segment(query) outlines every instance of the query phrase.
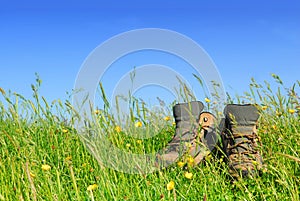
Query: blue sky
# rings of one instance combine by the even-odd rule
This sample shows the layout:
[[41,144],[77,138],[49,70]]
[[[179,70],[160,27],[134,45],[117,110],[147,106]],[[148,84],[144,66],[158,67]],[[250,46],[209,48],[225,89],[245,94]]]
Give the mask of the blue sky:
[[[274,73],[280,75],[284,83],[289,86],[299,79],[300,55],[300,2],[291,0],[283,1],[190,1],[155,1],[55,1],[32,1],[0,1],[0,87],[6,90],[19,93],[29,98],[32,94],[30,85],[35,82],[35,72],[39,74],[42,80],[41,94],[49,100],[67,98],[66,91],[71,92],[78,72],[86,57],[99,45],[110,38],[118,34],[135,29],[148,28],[159,28],[172,30],[185,35],[198,43],[210,56],[216,65],[221,75],[226,90],[232,94],[247,91],[251,76],[259,82],[266,80],[272,80],[270,74]],[[144,52],[121,60],[110,69],[103,81],[108,93],[112,91],[114,85],[123,74],[135,66],[151,63],[161,63],[176,69],[183,64],[167,55],[148,52]],[[161,89],[155,87],[151,89],[146,88],[138,93],[144,99],[160,96],[164,99],[171,100],[172,96]],[[192,71],[184,70],[180,72],[188,79],[192,79]],[[193,89],[199,87],[191,81]],[[202,96],[196,93],[197,97]]]

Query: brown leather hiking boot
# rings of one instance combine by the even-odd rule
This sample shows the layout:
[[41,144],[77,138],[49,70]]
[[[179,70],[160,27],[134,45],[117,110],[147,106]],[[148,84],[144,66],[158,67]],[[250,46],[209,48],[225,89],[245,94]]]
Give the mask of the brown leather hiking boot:
[[259,152],[257,143],[259,139],[257,135],[257,121],[259,117],[257,108],[253,105],[247,104],[248,105],[231,104],[226,106],[224,110],[225,120],[225,128],[223,131],[222,135],[224,152],[227,154],[228,160],[230,170],[229,171],[231,175],[235,178],[243,177],[247,176],[254,175],[256,171],[262,169],[262,158]]
[[204,107],[202,103],[198,101],[193,101],[195,102],[176,104],[173,108],[173,114],[175,119],[176,125],[176,130],[175,135],[171,141],[168,144],[167,148],[163,150],[163,152],[157,155],[157,163],[160,168],[169,166],[175,162],[180,158],[185,155],[190,155],[195,159],[194,162],[196,164],[200,162],[207,154],[207,146],[204,146],[204,138],[208,135],[216,134],[213,128],[215,118],[211,113],[205,112],[201,113]]

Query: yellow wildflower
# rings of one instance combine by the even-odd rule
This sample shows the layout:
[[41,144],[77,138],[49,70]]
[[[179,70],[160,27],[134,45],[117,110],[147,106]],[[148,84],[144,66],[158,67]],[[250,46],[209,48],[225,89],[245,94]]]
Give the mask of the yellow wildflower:
[[129,143],[127,143],[126,146],[128,148],[132,145]]
[[43,169],[41,170],[48,171],[51,169],[51,168],[52,167],[46,164],[43,164],[41,168]]
[[276,125],[272,125],[272,127],[275,131],[277,129]]
[[67,133],[68,131],[68,129],[62,129],[63,134],[64,133]]
[[181,168],[186,164],[184,162],[180,161],[176,164]]
[[212,102],[211,101],[210,99],[206,98],[205,97],[205,102],[208,103]]
[[165,121],[169,121],[171,119],[170,116],[166,116],[164,119]]
[[172,125],[175,126],[176,126],[176,122],[173,122]]
[[294,114],[295,112],[295,110],[294,109],[290,109],[287,111],[291,114]]
[[98,186],[97,184],[91,184],[93,185],[89,185],[87,188],[88,191],[92,191],[96,189]]
[[175,182],[174,181],[170,181],[167,185],[167,190],[169,191],[173,190],[175,186]]
[[66,161],[70,161],[72,158],[72,156],[69,156],[65,158]]
[[96,109],[98,110],[96,110],[93,112],[97,115],[100,114],[100,110]]
[[188,148],[191,148],[192,146],[192,144],[188,142],[185,142],[185,146]]
[[194,158],[192,157],[188,157],[187,160],[188,165],[192,166],[193,164],[194,166]]
[[193,176],[193,174],[188,172],[185,172],[184,176],[186,177],[184,178],[191,179]]
[[142,144],[142,140],[137,140],[136,143],[138,144]]
[[34,178],[36,175],[31,172],[30,173],[30,177]]
[[276,110],[276,115],[280,117],[282,114],[280,111]]
[[115,130],[117,133],[121,132],[121,127],[120,126],[116,126],[115,129]]
[[265,110],[269,107],[268,106],[264,105],[260,108],[263,110]]
[[142,122],[139,121],[135,123],[135,127],[142,127]]

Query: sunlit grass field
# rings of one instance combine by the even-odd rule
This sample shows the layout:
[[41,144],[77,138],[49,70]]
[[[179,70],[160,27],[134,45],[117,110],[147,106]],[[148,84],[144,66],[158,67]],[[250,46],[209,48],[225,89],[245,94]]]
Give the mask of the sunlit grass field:
[[[228,102],[246,102],[257,103],[261,114],[258,132],[262,142],[260,148],[266,168],[260,176],[235,181],[229,174],[227,164],[220,154],[211,153],[200,165],[183,169],[179,163],[168,168],[148,174],[131,174],[120,172],[99,163],[86,148],[84,143],[74,126],[74,110],[70,100],[63,101],[59,100],[49,102],[37,91],[41,82],[38,78],[36,85],[32,85],[33,98],[27,99],[20,94],[8,92],[8,89],[1,89],[3,102],[0,102],[0,200],[14,201],[19,200],[141,200],[300,200],[300,136],[299,97],[296,93],[300,86],[299,80],[292,86],[285,87],[278,76],[272,75],[277,84],[272,86],[267,82],[260,84],[252,80],[248,92],[233,98],[228,96]],[[154,152],[165,146],[175,132],[174,121],[171,115],[172,105],[163,106],[170,112],[151,111],[144,103],[132,98],[129,118],[121,125],[118,120],[111,116],[108,106],[102,110],[95,109],[94,116],[106,137],[110,140],[112,144],[127,152],[140,154]],[[156,135],[148,139],[139,139],[126,134],[143,132]],[[214,100],[202,100],[206,104],[206,108],[213,108]],[[223,111],[213,111],[216,115]]]

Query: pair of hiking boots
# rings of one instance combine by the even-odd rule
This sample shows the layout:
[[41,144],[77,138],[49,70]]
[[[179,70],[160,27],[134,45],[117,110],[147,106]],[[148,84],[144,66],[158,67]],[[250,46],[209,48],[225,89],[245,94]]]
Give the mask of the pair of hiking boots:
[[[258,142],[259,138],[257,135],[257,122],[259,115],[257,108],[253,105],[249,104],[245,105],[235,104],[230,104],[225,107],[224,112],[225,117],[218,124],[215,116],[208,112],[203,112],[204,106],[202,102],[194,101],[193,102],[177,104],[173,107],[173,113],[176,124],[176,131],[174,137],[169,143],[166,149],[161,153],[157,155],[157,161],[162,168],[172,164],[185,156],[193,157],[193,163],[196,164],[200,163],[217,145],[221,144],[221,149],[226,156],[229,167],[229,173],[235,178],[244,177],[252,175],[262,168],[262,159],[258,149]],[[222,143],[219,143],[219,136],[221,136]]]

